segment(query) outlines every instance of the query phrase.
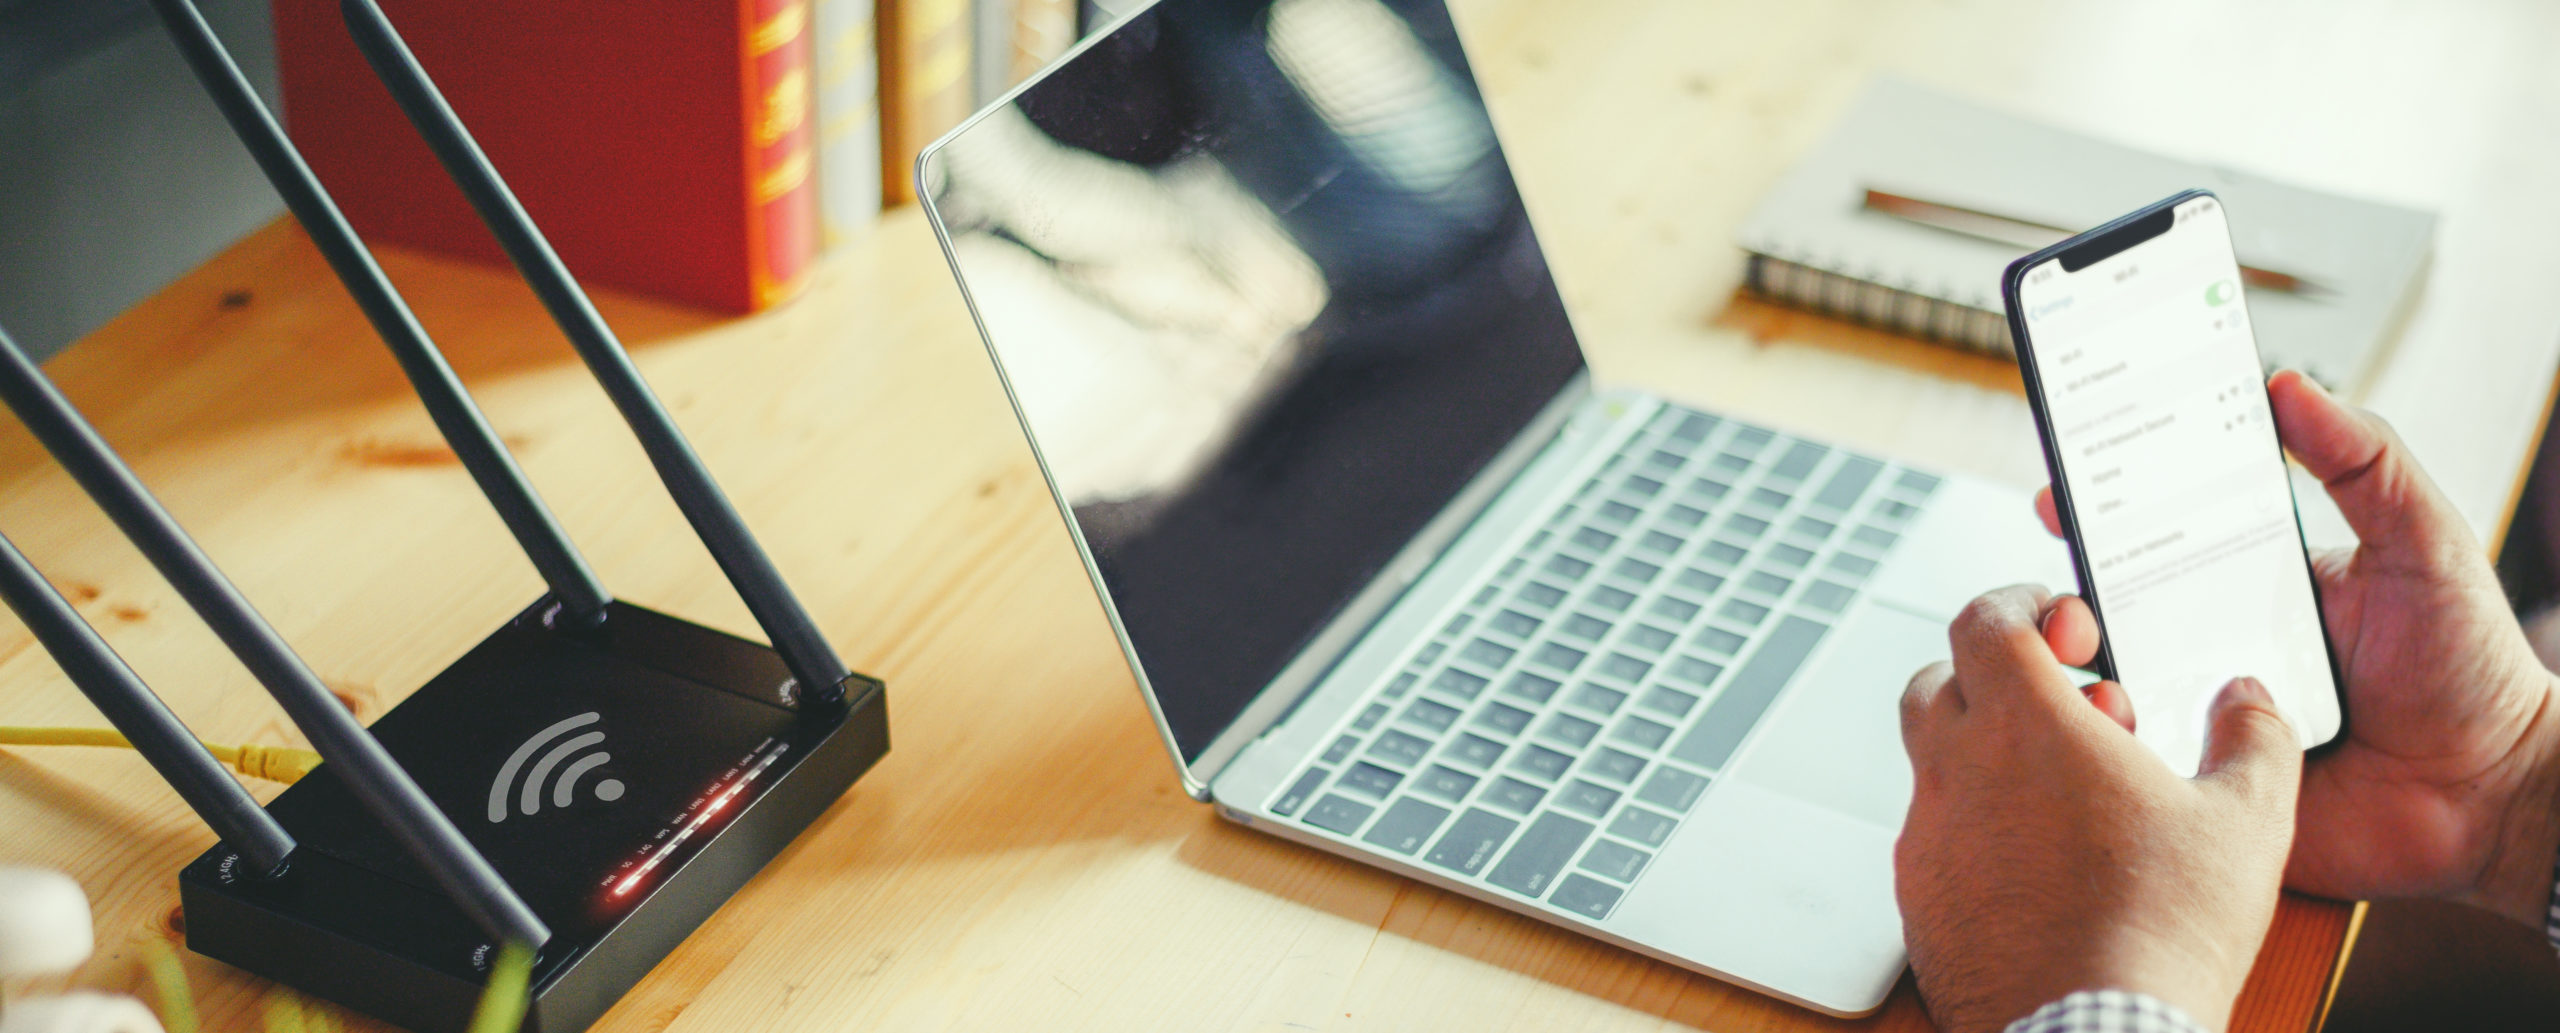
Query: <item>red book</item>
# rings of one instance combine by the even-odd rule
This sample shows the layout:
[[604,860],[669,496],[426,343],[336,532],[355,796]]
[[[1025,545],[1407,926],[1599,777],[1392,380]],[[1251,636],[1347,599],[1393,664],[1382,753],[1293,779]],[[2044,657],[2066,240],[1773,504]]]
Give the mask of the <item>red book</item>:
[[[573,273],[583,281],[735,313],[757,311],[797,293],[816,249],[810,32],[807,0],[712,0],[635,6],[624,0],[384,0],[385,11]],[[287,126],[304,156],[366,239],[498,263],[505,258],[349,40],[335,0],[273,0]]]

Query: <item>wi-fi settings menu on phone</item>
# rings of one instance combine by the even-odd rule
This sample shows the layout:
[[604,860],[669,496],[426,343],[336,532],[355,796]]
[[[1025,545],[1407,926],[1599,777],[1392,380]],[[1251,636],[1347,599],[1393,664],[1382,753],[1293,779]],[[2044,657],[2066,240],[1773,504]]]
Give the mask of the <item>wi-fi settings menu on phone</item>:
[[2028,271],[2018,292],[2103,628],[2121,680],[2135,705],[2138,736],[2183,775],[2197,770],[2203,749],[2207,707],[2222,684],[2249,675],[2265,684],[2307,747],[2332,738],[2341,718],[2317,608],[2222,210],[2210,197],[2182,203],[2170,230],[2073,273],[2054,260]]

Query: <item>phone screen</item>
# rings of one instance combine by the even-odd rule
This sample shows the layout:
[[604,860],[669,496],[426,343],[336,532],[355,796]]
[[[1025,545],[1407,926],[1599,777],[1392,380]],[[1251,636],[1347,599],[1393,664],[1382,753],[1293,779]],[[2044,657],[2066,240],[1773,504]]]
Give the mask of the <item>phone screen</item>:
[[2165,230],[2074,270],[2066,263],[2105,249],[2070,250],[2025,268],[2014,283],[2023,325],[2021,348],[2042,418],[2088,600],[2098,616],[2113,671],[2134,704],[2137,736],[2184,776],[2200,766],[2210,701],[2230,679],[2251,675],[2264,684],[2307,748],[2332,740],[2343,723],[2340,698],[2223,208],[2213,196],[2198,194],[2174,204]]

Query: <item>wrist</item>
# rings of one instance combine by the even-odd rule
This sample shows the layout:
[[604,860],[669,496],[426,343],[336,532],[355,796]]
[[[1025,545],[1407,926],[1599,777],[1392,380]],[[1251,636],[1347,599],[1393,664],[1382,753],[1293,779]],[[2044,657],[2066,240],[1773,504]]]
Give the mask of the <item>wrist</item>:
[[2554,902],[2556,864],[2560,864],[2560,678],[2546,671],[2535,672],[2542,687],[2541,702],[2517,747],[2515,784],[2501,806],[2489,855],[2471,886],[2454,899],[2543,932]]

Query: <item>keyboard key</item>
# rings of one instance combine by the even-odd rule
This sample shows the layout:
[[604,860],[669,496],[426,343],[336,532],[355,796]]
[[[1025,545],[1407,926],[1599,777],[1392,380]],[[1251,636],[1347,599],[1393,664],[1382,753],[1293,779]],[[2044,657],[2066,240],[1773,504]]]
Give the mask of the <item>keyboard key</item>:
[[[1606,839],[1594,841],[1590,850],[1586,852],[1578,867],[1621,883],[1631,883],[1650,859],[1649,853]],[[1381,819],[1381,829],[1394,817],[1392,810],[1387,818]]]
[[1826,540],[1837,531],[1837,524],[1810,516],[1802,516],[1793,522],[1790,529],[1791,533],[1818,543]]
[[1630,806],[1621,810],[1609,827],[1610,834],[1658,848],[1666,842],[1675,824],[1672,819],[1640,807]]
[[1666,674],[1668,678],[1701,690],[1711,687],[1715,680],[1724,670],[1720,665],[1692,657],[1682,656],[1671,663]]
[[1719,615],[1724,618],[1745,625],[1756,626],[1768,616],[1768,608],[1738,598],[1728,600],[1719,608]]
[[1390,730],[1379,737],[1370,747],[1367,754],[1407,767],[1419,762],[1433,744],[1428,740],[1400,731]]
[[1472,615],[1463,612],[1453,616],[1443,629],[1440,637],[1454,638],[1464,631],[1472,620]]
[[1702,608],[1698,604],[1672,596],[1663,596],[1656,599],[1647,611],[1653,615],[1671,622],[1684,625],[1694,619]]
[[1597,675],[1628,685],[1640,683],[1653,666],[1650,662],[1621,653],[1613,652],[1603,659],[1596,671]]
[[1381,693],[1385,698],[1392,699],[1402,698],[1418,680],[1418,673],[1407,671],[1398,674]]
[[1532,636],[1542,624],[1539,618],[1514,610],[1501,610],[1488,620],[1488,627],[1494,631],[1519,639],[1526,639]]
[[1546,703],[1560,686],[1560,681],[1524,671],[1514,674],[1502,690],[1503,695],[1540,704]]
[[1642,514],[1639,509],[1621,502],[1612,500],[1602,503],[1598,508],[1595,515],[1600,520],[1622,526],[1629,524]]
[[1549,557],[1543,568],[1548,573],[1567,583],[1577,582],[1592,569],[1592,564],[1563,553],[1558,553]]
[[1768,558],[1772,566],[1787,569],[1802,569],[1812,558],[1812,552],[1797,546],[1786,544],[1779,544],[1771,548]]
[[1704,511],[1685,504],[1674,504],[1667,509],[1662,518],[1665,525],[1689,529],[1699,527],[1704,521],[1707,515]]
[[1664,685],[1656,685],[1648,689],[1638,704],[1640,708],[1675,718],[1685,717],[1696,704],[1699,697]]
[[1611,736],[1614,741],[1638,747],[1649,752],[1658,749],[1671,736],[1672,728],[1642,718],[1630,717],[1621,721]]
[[1597,723],[1562,713],[1557,713],[1550,716],[1540,733],[1544,739],[1578,749],[1588,745],[1597,734],[1600,727]]
[[1635,594],[1610,586],[1604,585],[1592,590],[1585,601],[1591,606],[1604,612],[1615,614],[1623,613],[1636,599]]
[[1717,468],[1732,473],[1737,473],[1748,470],[1752,465],[1748,457],[1729,453],[1724,453],[1717,456],[1712,464]]
[[1326,751],[1322,759],[1324,764],[1339,764],[1350,757],[1360,744],[1360,738],[1355,735],[1345,735],[1338,738]]
[[1746,577],[1744,587],[1749,590],[1772,598],[1783,596],[1793,583],[1789,579],[1764,571],[1754,571]]
[[1597,685],[1586,683],[1578,686],[1569,700],[1569,704],[1582,708],[1596,711],[1604,715],[1613,714],[1626,698],[1626,693],[1621,692]]
[[1505,776],[1496,778],[1487,788],[1481,802],[1525,817],[1533,811],[1545,796],[1545,790],[1529,783]]
[[1596,527],[1585,527],[1574,532],[1570,539],[1574,544],[1597,554],[1605,553],[1617,542],[1617,537]]
[[1673,749],[1671,756],[1706,769],[1720,769],[1828,630],[1828,626],[1792,615],[1781,620],[1738,671],[1723,693],[1709,705],[1696,724]]
[[[1476,716],[1475,725],[1496,731],[1507,736],[1517,736],[1535,717],[1531,712],[1493,702]],[[1549,681],[1547,692],[1552,693],[1555,684]]]
[[1709,542],[1701,551],[1702,557],[1713,562],[1729,567],[1738,564],[1747,554],[1747,549],[1741,546],[1719,540]]
[[[1409,797],[1395,801],[1362,839],[1369,843],[1399,854],[1410,856],[1422,847],[1451,813],[1446,809],[1414,798]],[[1586,857],[1583,867],[1590,868],[1590,860]]]
[[1724,527],[1724,536],[1743,542],[1755,541],[1770,527],[1769,522],[1763,519],[1745,514],[1737,513],[1726,520]]
[[1674,584],[1678,587],[1702,596],[1711,595],[1724,584],[1725,577],[1695,568],[1687,568],[1675,579]]
[[1711,504],[1722,498],[1731,491],[1730,484],[1712,478],[1701,477],[1692,481],[1686,490],[1689,496],[1700,501]]
[[1355,763],[1345,770],[1336,784],[1338,789],[1363,795],[1382,801],[1389,796],[1402,780],[1402,776],[1397,773],[1364,761]]
[[1939,477],[1915,470],[1907,470],[1899,476],[1897,487],[1923,497],[1931,493],[1942,482]]
[[1622,483],[1618,495],[1622,498],[1630,498],[1640,500],[1650,499],[1661,492],[1665,486],[1662,481],[1642,474],[1631,474]]
[[1618,800],[1620,793],[1590,782],[1577,779],[1568,783],[1557,790],[1554,806],[1578,813],[1595,820],[1605,816]]
[[1566,598],[1566,591],[1543,583],[1532,582],[1523,586],[1517,594],[1516,599],[1541,613],[1551,611]]
[[1702,441],[1720,421],[1717,417],[1696,413],[1686,413],[1678,426],[1670,432],[1669,437],[1674,440],[1692,444]]
[[1668,766],[1659,766],[1636,795],[1637,800],[1684,814],[1696,801],[1708,783],[1708,779]]
[[1658,654],[1668,649],[1676,640],[1676,633],[1648,625],[1636,625],[1628,630],[1621,640],[1621,645],[1642,652]]
[[1559,779],[1572,763],[1570,756],[1542,746],[1529,746],[1514,757],[1512,764],[1513,769],[1529,773],[1551,782]]
[[1472,607],[1480,608],[1489,604],[1499,597],[1500,591],[1496,586],[1488,585],[1480,589],[1472,598],[1469,604]]
[[1685,543],[1682,539],[1660,531],[1648,531],[1640,538],[1635,547],[1637,550],[1666,557],[1677,552]]
[[1595,643],[1609,632],[1610,625],[1601,619],[1584,614],[1575,614],[1564,621],[1558,628],[1558,634],[1587,643]]
[[1874,511],[1878,518],[1891,522],[1898,523],[1906,521],[1917,512],[1917,507],[1897,500],[1890,500],[1878,504]]
[[1809,442],[1799,441],[1794,443],[1772,469],[1770,477],[1788,480],[1800,481],[1815,468],[1829,451],[1829,447]]
[[1430,665],[1446,652],[1446,644],[1441,642],[1434,642],[1427,645],[1416,654],[1414,662],[1419,665]]
[[1656,450],[1645,457],[1644,465],[1658,473],[1677,469],[1683,462],[1685,457],[1678,453],[1662,450]]
[[1876,460],[1860,456],[1853,456],[1844,462],[1814,499],[1815,504],[1834,510],[1845,511],[1851,509],[1873,481],[1882,468],[1882,464]]
[[1446,767],[1434,765],[1417,777],[1413,792],[1443,800],[1452,804],[1461,802],[1477,783],[1477,778]]
[[1861,525],[1852,535],[1852,540],[1859,544],[1873,547],[1879,550],[1890,548],[1899,538],[1895,532],[1872,526]]
[[1786,493],[1763,487],[1754,489],[1747,501],[1748,504],[1774,513],[1785,508],[1792,497]]
[[1353,835],[1375,810],[1373,805],[1361,803],[1336,795],[1328,794],[1317,802],[1304,819],[1310,825],[1345,836]]
[[1470,809],[1459,818],[1426,856],[1427,861],[1437,866],[1466,875],[1473,875],[1480,871],[1518,826],[1518,822],[1478,809]]
[[1298,778],[1271,807],[1275,814],[1286,816],[1294,814],[1321,786],[1331,772],[1323,767],[1310,769]]
[[1630,556],[1620,560],[1613,568],[1613,575],[1641,584],[1648,584],[1661,573],[1661,567]]
[[1845,576],[1842,579],[1854,582],[1861,580],[1874,571],[1878,565],[1876,561],[1848,553],[1836,553],[1828,565],[1831,570]]
[[1586,774],[1622,785],[1632,785],[1636,777],[1643,769],[1646,762],[1641,758],[1618,750],[1603,748],[1584,761],[1583,770]]
[[1482,769],[1491,770],[1505,749],[1502,744],[1478,735],[1462,734],[1443,749],[1443,756]]
[[1494,866],[1486,878],[1494,884],[1529,897],[1541,897],[1557,875],[1570,861],[1593,830],[1592,824],[1561,814],[1549,812],[1539,816]]
[[1743,635],[1724,629],[1710,626],[1701,629],[1692,639],[1692,643],[1701,649],[1715,654],[1730,657],[1743,646],[1746,640]]
[[1817,581],[1807,587],[1801,599],[1805,605],[1833,614],[1839,614],[1853,595],[1851,589],[1829,581]]
[[1739,425],[1728,448],[1745,455],[1757,455],[1762,447],[1774,439],[1775,433],[1769,429],[1747,425]]
[[1533,656],[1533,661],[1547,667],[1568,673],[1574,670],[1588,655],[1584,652],[1558,643],[1550,642],[1540,647]]
[[1551,900],[1556,907],[1596,920],[1605,919],[1624,892],[1582,874],[1571,874],[1562,880]]
[[1486,678],[1455,668],[1443,668],[1432,680],[1432,689],[1468,700],[1475,699],[1489,682]]
[[1417,699],[1408,705],[1402,717],[1404,721],[1436,733],[1445,731],[1452,726],[1461,715],[1460,711],[1456,708],[1427,699]]
[[1479,638],[1472,641],[1459,652],[1459,659],[1489,670],[1499,670],[1515,655],[1516,650],[1488,639]]
[[1352,726],[1355,731],[1366,732],[1376,727],[1389,712],[1389,707],[1382,703],[1372,703],[1355,720]]

